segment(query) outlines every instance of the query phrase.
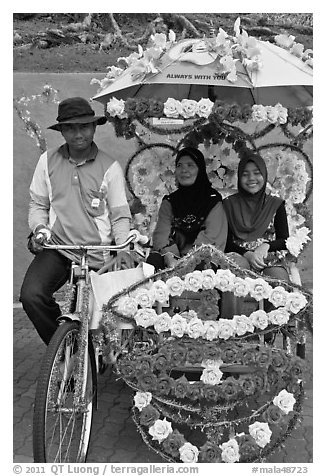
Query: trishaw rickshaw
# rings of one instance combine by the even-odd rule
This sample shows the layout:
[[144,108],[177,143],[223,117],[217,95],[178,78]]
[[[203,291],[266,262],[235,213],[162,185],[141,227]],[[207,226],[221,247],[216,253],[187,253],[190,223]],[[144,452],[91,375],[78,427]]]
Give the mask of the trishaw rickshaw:
[[[308,153],[311,142],[311,108],[306,95],[312,83],[308,54],[300,59],[280,47],[282,61],[299,62],[306,79],[294,84],[302,87],[304,105],[268,103],[269,86],[252,87],[254,80],[259,80],[260,65],[259,46],[271,56],[277,53],[276,46],[251,39],[237,24],[233,38],[223,32],[203,40],[185,40],[174,45],[174,37],[153,36],[151,53],[125,58],[128,68],[124,71],[111,68],[95,98],[105,105],[105,112],[119,137],[136,139],[138,147],[127,163],[126,178],[131,195],[135,229],[129,241],[145,242],[143,235],[151,236],[161,197],[173,188],[173,154],[182,145],[193,145],[203,149],[213,184],[226,196],[234,190],[236,162],[243,146],[257,150],[266,161],[271,179],[269,184],[270,192],[278,194],[286,201],[291,233],[286,254],[291,282],[277,281],[240,268],[226,255],[208,244],[192,251],[174,267],[154,274],[139,267],[141,273],[126,281],[121,289],[100,298],[95,276],[90,277],[87,267],[87,247],[80,247],[82,255],[81,266],[74,266],[61,324],[49,346],[43,363],[36,393],[34,420],[34,457],[36,462],[85,462],[87,454],[93,410],[96,406],[96,374],[112,364],[118,374],[134,391],[133,419],[145,443],[165,460],[172,462],[244,462],[263,461],[291,432],[299,417],[303,394],[303,379],[306,333],[312,331],[311,292],[302,286],[296,262],[300,253],[309,240],[309,216],[307,202],[311,193],[312,168]],[[243,315],[228,321],[219,315],[219,298],[224,291],[239,293],[248,298]],[[195,73],[180,72],[180,66],[197,71],[198,81],[193,88],[193,96],[175,100],[177,78],[183,86],[193,85]],[[263,299],[269,299],[275,306],[275,312],[264,316]],[[256,93],[255,104],[240,101],[246,87],[246,95]],[[291,83],[283,82],[280,90],[274,83],[273,92],[278,97]],[[136,261],[145,261],[146,252],[137,245]],[[274,335],[273,343],[266,345],[263,336],[268,332]],[[155,89],[165,73],[167,89]],[[252,81],[250,88],[241,67]],[[206,72],[205,67],[213,68],[214,76]],[[239,80],[244,81],[243,87],[234,87]],[[224,91],[226,100],[220,98],[219,91]],[[78,291],[77,304],[75,298],[76,282]],[[266,88],[268,98],[261,99]],[[199,271],[197,263],[205,263]],[[205,97],[200,86],[205,86]]]

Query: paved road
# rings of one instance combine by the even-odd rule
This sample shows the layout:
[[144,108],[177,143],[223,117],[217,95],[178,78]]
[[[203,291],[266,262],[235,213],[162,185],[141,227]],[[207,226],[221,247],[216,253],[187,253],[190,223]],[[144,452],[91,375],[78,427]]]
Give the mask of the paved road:
[[[113,375],[108,370],[99,379],[99,409],[95,414],[88,461],[90,463],[158,463],[164,461],[155,453],[150,451],[142,440],[129,414],[129,408],[131,404],[131,390],[120,381],[116,381]],[[13,371],[13,439],[13,463],[26,463],[33,462],[32,447],[32,425],[33,403],[37,377],[45,347],[40,340],[22,309],[18,308],[14,310],[14,348]],[[303,420],[301,424],[286,441],[284,448],[277,449],[275,453],[269,457],[268,462],[273,463],[312,463],[313,433],[312,382],[312,345],[310,339],[308,345],[307,360],[309,368],[305,381],[306,396],[303,407]]]

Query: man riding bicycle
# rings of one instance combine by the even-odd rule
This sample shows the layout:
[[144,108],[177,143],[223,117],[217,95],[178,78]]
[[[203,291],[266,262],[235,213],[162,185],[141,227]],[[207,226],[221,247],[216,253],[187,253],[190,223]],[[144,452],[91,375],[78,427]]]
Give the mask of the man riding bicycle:
[[[78,261],[78,256],[72,251],[43,250],[42,243],[50,240],[54,244],[109,244],[114,240],[117,245],[125,242],[129,234],[131,216],[125,192],[125,183],[122,169],[119,163],[97,147],[93,139],[97,125],[106,124],[106,116],[96,116],[88,101],[80,97],[64,99],[59,105],[57,123],[48,128],[60,132],[65,140],[63,145],[46,151],[42,154],[36,167],[30,187],[30,204],[28,222],[31,230],[30,249],[36,255],[27,271],[22,285],[20,299],[26,313],[32,322],[44,343],[48,344],[57,327],[57,320],[62,311],[52,295],[68,280],[71,261]],[[109,258],[106,251],[95,251],[89,254],[89,264],[92,269],[100,269]],[[117,266],[132,267],[132,260],[127,251],[119,251],[116,260]]]

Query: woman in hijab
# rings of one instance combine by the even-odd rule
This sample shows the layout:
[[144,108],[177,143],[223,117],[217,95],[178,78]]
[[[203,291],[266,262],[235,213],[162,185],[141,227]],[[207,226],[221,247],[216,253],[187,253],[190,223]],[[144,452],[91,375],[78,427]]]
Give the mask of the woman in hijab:
[[[281,280],[288,280],[288,274],[285,267],[281,250],[286,250],[286,240],[289,236],[288,224],[284,201],[280,198],[266,193],[267,177],[267,169],[264,161],[259,154],[248,150],[239,162],[238,171],[238,193],[227,197],[223,202],[228,221],[229,227],[226,249],[226,253],[232,253],[232,257],[240,267],[253,270]],[[241,313],[241,300],[237,298],[231,299],[231,293],[227,293],[223,298],[222,311],[223,317],[232,318],[234,314]]]
[[221,195],[213,189],[207,176],[204,156],[197,148],[187,147],[180,150],[177,154],[175,176],[178,189],[169,195],[164,196],[159,210],[157,224],[153,234],[153,251],[148,258],[148,262],[154,265],[156,269],[174,266],[179,258],[185,255],[195,246],[206,244],[211,244],[224,252],[227,236],[227,220],[223,208]]

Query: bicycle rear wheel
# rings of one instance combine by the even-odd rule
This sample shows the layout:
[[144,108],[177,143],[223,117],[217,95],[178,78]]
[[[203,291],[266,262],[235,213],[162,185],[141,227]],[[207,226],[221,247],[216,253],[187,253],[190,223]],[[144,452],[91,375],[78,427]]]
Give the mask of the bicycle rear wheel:
[[85,395],[76,402],[78,364],[77,359],[77,341],[79,330],[79,322],[65,322],[59,326],[48,347],[41,368],[36,391],[33,424],[33,442],[34,462],[75,462],[80,463],[85,462],[89,444],[93,412],[96,399],[97,382],[95,357],[93,346],[90,340],[88,346],[87,371],[87,381]]

